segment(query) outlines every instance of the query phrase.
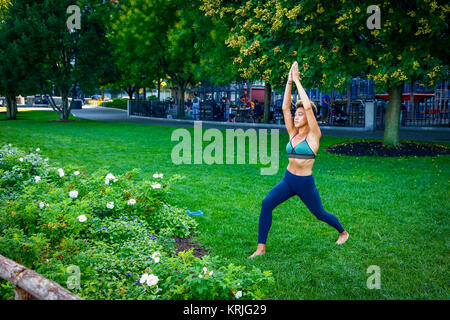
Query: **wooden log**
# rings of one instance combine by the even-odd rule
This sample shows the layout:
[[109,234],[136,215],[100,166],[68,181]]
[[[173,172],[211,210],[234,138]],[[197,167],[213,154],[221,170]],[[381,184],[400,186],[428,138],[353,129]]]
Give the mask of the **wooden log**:
[[34,271],[23,266],[1,255],[0,256],[0,277],[13,284],[16,286],[17,290],[15,288],[16,299],[27,299],[32,298],[27,295],[28,294],[35,298],[41,300],[83,300],[83,299],[64,288],[55,282],[47,279]]
[[16,287],[14,288],[15,296],[15,300],[37,300],[33,296],[24,290],[18,287]]

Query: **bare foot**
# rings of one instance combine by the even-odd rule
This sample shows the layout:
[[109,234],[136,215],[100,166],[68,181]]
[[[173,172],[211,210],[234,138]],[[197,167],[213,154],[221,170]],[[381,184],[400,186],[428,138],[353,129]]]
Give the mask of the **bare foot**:
[[249,257],[251,259],[257,256],[259,256],[265,254],[265,244],[258,244],[257,250]]
[[336,240],[336,244],[340,244],[338,245],[345,243],[349,237],[349,235],[347,231],[343,231],[343,232],[339,234],[339,237],[337,241]]

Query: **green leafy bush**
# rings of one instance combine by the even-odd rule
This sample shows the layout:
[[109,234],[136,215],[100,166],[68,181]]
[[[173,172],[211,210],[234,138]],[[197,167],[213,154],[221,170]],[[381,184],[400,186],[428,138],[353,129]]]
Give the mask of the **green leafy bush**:
[[[0,254],[18,262],[67,288],[86,299],[259,299],[264,297],[261,287],[263,283],[273,281],[270,272],[261,272],[257,267],[250,270],[240,266],[236,266],[222,258],[206,256],[199,258],[192,255],[192,251],[176,253],[172,237],[188,237],[197,233],[197,222],[182,210],[167,203],[166,196],[171,184],[181,177],[175,176],[168,179],[157,173],[152,180],[137,181],[140,171],[136,169],[117,176],[102,169],[88,175],[81,169],[70,166],[59,168],[50,166],[47,159],[43,159],[38,151],[25,152],[5,144],[0,150]],[[12,299],[11,286],[3,281],[0,285],[0,298]],[[79,270],[78,279],[70,270]],[[77,285],[72,287],[74,277],[78,280]]]
[[128,99],[116,98],[115,98],[108,102],[104,102],[100,105],[103,107],[116,108],[120,109],[127,110],[127,103]]

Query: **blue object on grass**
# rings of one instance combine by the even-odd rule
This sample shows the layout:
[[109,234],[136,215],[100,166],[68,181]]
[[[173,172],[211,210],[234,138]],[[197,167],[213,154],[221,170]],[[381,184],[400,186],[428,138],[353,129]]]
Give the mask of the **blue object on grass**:
[[204,216],[204,213],[200,210],[192,212],[189,210],[187,210],[188,215]]

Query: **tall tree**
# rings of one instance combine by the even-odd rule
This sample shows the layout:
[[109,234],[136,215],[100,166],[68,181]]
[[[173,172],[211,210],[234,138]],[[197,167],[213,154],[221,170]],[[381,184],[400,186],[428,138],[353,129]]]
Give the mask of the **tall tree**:
[[68,30],[67,22],[70,17],[66,9],[74,3],[70,0],[46,0],[40,14],[47,18],[42,20],[42,27],[44,31],[42,42],[44,47],[42,59],[47,64],[46,76],[51,82],[56,92],[62,96],[62,106],[57,106],[50,95],[51,105],[63,121],[68,119],[72,105],[69,105],[68,100],[70,93],[74,98],[79,87],[86,92],[92,91],[95,87],[100,86],[102,81],[107,78],[106,74],[109,69],[109,49],[104,26],[102,22],[102,13],[104,13],[104,1],[98,0],[87,0],[78,2],[81,12],[81,27]]
[[114,42],[121,51],[121,55],[129,56],[128,63],[135,63],[140,66],[139,70],[149,79],[155,79],[168,77],[171,83],[175,83],[177,94],[177,118],[184,118],[184,96],[187,85],[195,82],[196,76],[201,67],[202,58],[209,47],[208,43],[214,35],[211,31],[212,24],[210,18],[205,16],[199,9],[201,0],[186,1],[178,0],[124,0],[119,2],[120,9],[113,19],[113,33],[112,38]]
[[[227,42],[229,46],[239,49],[239,53],[234,60],[243,76],[249,78],[255,75],[278,87],[285,82],[291,63],[296,59],[300,66],[302,84],[307,87],[320,87],[325,90],[334,89],[342,93],[353,76],[360,75],[374,79],[378,90],[387,90],[390,96],[384,140],[386,145],[399,145],[398,131],[399,125],[402,87],[406,81],[420,79],[430,86],[435,85],[438,80],[447,76],[449,49],[444,43],[448,43],[448,18],[449,6],[442,1],[421,0],[411,1],[384,1],[376,11],[371,11],[368,4],[364,5],[358,0],[325,1],[309,0],[298,1],[290,0],[283,1],[275,0],[264,1],[250,0],[245,2],[220,0],[203,0],[203,9],[207,15],[218,16],[227,21],[234,21]],[[372,29],[372,22],[380,19],[380,29]]]
[[[241,81],[245,80],[240,76],[237,66],[233,62],[233,58],[236,54],[236,49],[227,46],[226,41],[229,35],[229,29],[226,23],[219,17],[212,16],[210,21],[208,41],[204,41],[200,44],[203,46],[201,59],[195,70],[195,79],[201,81],[223,86],[229,84],[234,81]],[[200,11],[199,14],[203,15],[204,11]]]
[[39,8],[43,3],[43,1],[20,0],[1,2],[0,11],[1,16],[0,23],[0,93],[4,94],[7,102],[7,119],[16,119],[17,113],[16,97],[20,94],[27,95],[38,91],[40,86],[45,85],[44,81],[42,81],[40,68],[41,60],[37,51],[29,51],[28,48],[31,48],[40,42],[39,24],[42,19],[38,14]]
[[[67,120],[70,114],[71,106],[68,102],[70,94],[75,98],[80,88],[85,93],[93,90],[107,79],[110,62],[104,28],[102,22],[102,15],[99,11],[104,9],[103,0],[86,0],[78,2],[81,14],[81,28],[69,30],[67,22],[70,17],[67,12],[69,6],[73,5],[73,1],[67,0],[41,0],[37,1],[17,0],[12,0],[6,15],[5,22],[1,24],[0,39],[0,56],[4,58],[0,62],[0,72],[4,74],[0,81],[0,87],[11,101],[18,93],[34,93],[41,90],[46,90],[50,97],[50,104],[62,119]],[[62,96],[62,106],[56,105],[52,96],[53,92]]]

